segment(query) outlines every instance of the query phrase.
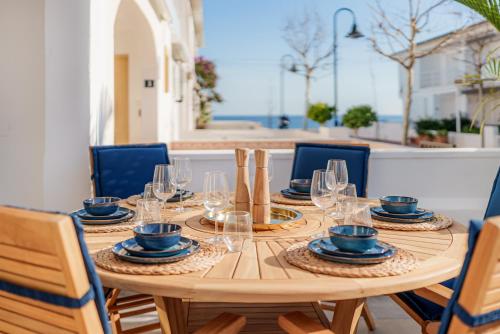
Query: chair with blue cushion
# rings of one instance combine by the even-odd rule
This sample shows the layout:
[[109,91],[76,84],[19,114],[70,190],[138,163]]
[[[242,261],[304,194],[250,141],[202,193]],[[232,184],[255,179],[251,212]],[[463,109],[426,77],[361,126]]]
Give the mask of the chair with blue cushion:
[[91,177],[95,196],[109,196],[118,197],[124,199],[143,192],[145,183],[152,181],[155,167],[158,164],[168,164],[169,160],[167,148],[167,144],[162,143],[156,144],[117,145],[113,146],[98,146],[90,147]]
[[[86,246],[83,229],[76,216],[0,206],[0,333],[56,333],[111,334],[102,286]],[[228,313],[223,313],[199,329],[196,334],[211,334],[218,333],[237,334],[245,325],[246,321],[245,317]],[[138,333],[135,329],[128,333]]]
[[361,197],[365,197],[368,177],[368,163],[370,152],[370,148],[366,146],[328,145],[330,144],[304,143],[296,143],[291,179],[312,179],[314,170],[327,168],[328,160],[333,159],[342,159],[346,161],[348,172],[349,182],[356,184],[357,195]]
[[[468,248],[460,274],[455,281],[454,290],[449,289],[440,284],[416,290],[420,294],[445,307],[441,322],[426,322],[422,333],[456,334],[483,333],[500,333],[500,297],[499,288],[500,282],[499,278],[500,258],[500,217],[494,217],[487,220],[483,227],[483,221],[471,221],[469,231]],[[294,312],[280,316],[278,320],[279,325],[288,333],[295,334],[306,334],[311,333],[332,334],[333,332],[323,327],[300,312]]]
[[86,249],[81,225],[66,215],[26,210],[12,207],[0,207],[0,333],[26,333],[30,332],[51,333],[69,332],[82,333],[111,333],[108,323],[101,283]]
[[[427,322],[438,321],[441,319],[444,309],[443,305],[438,304],[428,300],[425,296],[420,296],[411,290],[407,292],[399,293],[395,295],[391,295],[391,298],[407,312],[417,323],[423,327],[425,327]],[[500,216],[500,169],[499,167],[491,192],[484,218],[485,219],[495,216]],[[441,283],[441,290],[453,289],[455,283],[455,279],[451,279]]]

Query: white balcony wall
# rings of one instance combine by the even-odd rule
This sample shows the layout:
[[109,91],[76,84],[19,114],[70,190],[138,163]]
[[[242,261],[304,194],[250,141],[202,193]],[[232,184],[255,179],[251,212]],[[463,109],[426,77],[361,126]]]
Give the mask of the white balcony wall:
[[[487,204],[493,182],[500,163],[500,149],[461,149],[403,150],[372,150],[369,165],[368,197],[377,197],[385,195],[405,195],[418,197],[420,206],[450,215],[460,222],[465,223],[472,218],[482,218]],[[190,188],[194,191],[203,191],[203,172],[214,170],[221,170],[227,173],[231,189],[234,189],[235,176],[236,168],[232,151],[170,151],[171,157],[180,156],[188,157],[192,160],[193,168],[193,180]],[[293,150],[273,150],[274,175],[271,185],[271,189],[274,193],[287,186],[291,173]],[[253,159],[249,165],[253,166]]]

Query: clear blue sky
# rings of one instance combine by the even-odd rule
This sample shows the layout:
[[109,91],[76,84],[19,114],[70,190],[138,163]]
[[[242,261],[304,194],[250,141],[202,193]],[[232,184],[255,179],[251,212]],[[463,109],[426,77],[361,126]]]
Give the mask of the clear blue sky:
[[[224,99],[224,103],[213,105],[214,115],[241,115],[267,114],[271,108],[275,114],[279,114],[279,58],[291,51],[282,38],[282,29],[288,16],[299,15],[306,8],[317,11],[321,16],[328,32],[332,30],[332,14],[337,8],[348,7],[355,11],[360,29],[365,35],[371,35],[372,14],[370,6],[373,0],[204,0],[204,14],[205,46],[200,50],[200,54],[212,60],[216,63],[220,78],[218,88]],[[398,65],[378,55],[370,48],[369,42],[365,39],[352,40],[343,38],[351,24],[351,17],[346,13],[341,13],[338,18],[339,46],[339,109],[342,114],[349,106],[366,103],[375,107],[379,114],[397,115],[402,113],[402,102],[398,93]],[[453,3],[438,9],[432,17],[431,31],[426,31],[421,34],[420,39],[426,39],[440,34],[456,27],[458,22],[465,20],[465,10],[459,5]],[[303,114],[304,106],[304,78],[287,72],[285,99],[286,113],[292,115]],[[321,101],[333,104],[333,85],[332,72],[331,68],[318,74],[318,78],[312,82],[312,103]],[[407,6],[407,0],[382,0],[382,5],[390,12],[404,14]],[[455,13],[463,13],[461,17]]]

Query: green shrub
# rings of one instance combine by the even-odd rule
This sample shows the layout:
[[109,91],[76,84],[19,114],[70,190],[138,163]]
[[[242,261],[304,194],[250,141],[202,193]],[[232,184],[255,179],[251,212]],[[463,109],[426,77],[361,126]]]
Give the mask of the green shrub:
[[307,117],[312,120],[322,125],[328,121],[332,119],[336,111],[334,107],[320,102],[321,103],[317,103],[310,105],[310,106],[307,113]]
[[342,118],[342,122],[346,127],[354,129],[356,133],[358,129],[362,127],[367,127],[371,125],[377,121],[377,117],[376,113],[371,106],[367,105],[361,105],[357,106],[354,106],[348,109],[346,113]]

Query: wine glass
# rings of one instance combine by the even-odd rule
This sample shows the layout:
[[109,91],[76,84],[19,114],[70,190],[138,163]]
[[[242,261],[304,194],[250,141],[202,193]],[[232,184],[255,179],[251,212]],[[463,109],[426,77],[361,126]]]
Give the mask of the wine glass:
[[138,199],[136,205],[136,212],[137,210],[135,220],[141,223],[138,224],[146,224],[152,222],[156,222],[161,220],[160,203],[156,198],[154,199]]
[[321,169],[323,170],[315,170],[313,174],[310,193],[312,202],[319,208],[323,211],[323,217],[322,222],[323,226],[326,226],[326,213],[327,209],[331,207],[334,203],[333,192],[331,188],[332,180],[335,177],[332,171]]
[[174,165],[174,182],[176,186],[180,193],[180,207],[176,208],[176,211],[180,212],[184,212],[183,199],[183,194],[184,190],[188,184],[192,181],[192,174],[191,163],[189,158],[174,158],[173,167]]
[[204,178],[204,206],[210,213],[211,217],[213,217],[215,225],[215,236],[207,241],[214,244],[218,243],[221,241],[218,235],[218,222],[219,217],[218,213],[226,208],[229,203],[229,188],[226,173],[219,171],[212,171],[210,172],[206,172]]
[[248,240],[252,240],[252,221],[249,212],[243,211],[230,211],[225,214],[225,217],[223,231],[223,239],[227,247],[230,252],[238,252],[242,250],[247,239]]
[[160,164],[155,166],[153,181],[153,190],[154,194],[157,198],[163,202],[163,207],[166,208],[166,202],[175,195],[176,189],[175,185],[173,181],[173,166],[166,164]]
[[352,219],[352,215],[356,212],[357,208],[357,197],[356,184],[348,183],[343,190],[338,192],[338,203],[340,210],[344,217],[344,224],[349,225]]
[[272,157],[272,156],[269,152],[268,158],[269,156],[268,165],[268,178],[269,182],[271,182],[273,178],[274,174],[274,165]]
[[157,199],[154,193],[153,186],[153,182],[149,182],[145,184],[145,185],[143,194],[142,199],[149,200],[157,200]]
[[[329,159],[327,166],[327,170],[334,172],[336,183],[334,191],[334,195],[336,195],[346,187],[348,182],[348,172],[346,162],[345,160],[335,159]],[[330,215],[335,218],[342,218],[342,213],[340,212],[339,203],[337,202],[336,210]]]

